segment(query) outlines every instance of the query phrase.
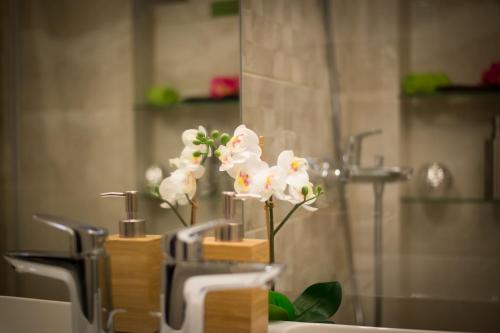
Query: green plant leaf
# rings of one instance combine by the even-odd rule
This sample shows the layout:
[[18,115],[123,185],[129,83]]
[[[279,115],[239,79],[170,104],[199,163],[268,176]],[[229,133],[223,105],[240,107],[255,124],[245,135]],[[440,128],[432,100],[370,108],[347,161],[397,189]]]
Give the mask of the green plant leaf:
[[289,319],[288,314],[286,310],[278,306],[273,304],[269,304],[269,321],[288,321]]
[[287,296],[278,292],[274,291],[269,291],[269,302],[270,308],[271,310],[271,305],[274,305],[283,309],[287,314],[287,320],[291,320],[291,321],[295,320],[295,310],[294,306]]
[[342,294],[340,283],[336,282],[328,282],[324,283],[318,283],[310,286],[295,300],[294,304],[297,316],[293,321],[308,322],[324,322],[329,320],[329,318],[335,314],[341,304]]

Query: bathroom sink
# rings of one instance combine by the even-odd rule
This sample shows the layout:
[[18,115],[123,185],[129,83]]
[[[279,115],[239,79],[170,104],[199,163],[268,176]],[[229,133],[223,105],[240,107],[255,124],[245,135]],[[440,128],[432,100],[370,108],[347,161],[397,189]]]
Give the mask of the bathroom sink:
[[269,327],[268,333],[445,333],[442,331],[416,330],[392,328],[373,327],[363,326],[356,326],[332,324],[318,324],[310,323],[288,322],[275,322],[270,324]]
[[5,333],[25,333],[29,332],[44,333],[67,333],[71,332],[71,320],[70,303],[66,302],[51,301],[45,300],[24,298],[4,296],[0,296],[0,332]]

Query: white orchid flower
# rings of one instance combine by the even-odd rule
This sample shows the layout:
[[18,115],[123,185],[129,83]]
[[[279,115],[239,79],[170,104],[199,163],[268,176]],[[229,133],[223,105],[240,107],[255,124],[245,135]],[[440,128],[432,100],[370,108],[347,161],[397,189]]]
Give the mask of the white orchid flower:
[[230,149],[225,146],[221,145],[218,149],[219,153],[218,157],[221,162],[219,169],[219,171],[225,171],[233,178],[235,178],[236,168],[234,168],[238,165],[244,164],[246,162],[250,159],[254,157],[258,159],[258,156],[250,152],[243,152],[234,154]]
[[254,188],[252,192],[261,196],[261,201],[265,201],[269,199],[272,195],[276,196],[280,200],[286,200],[286,197],[284,193],[287,185],[286,182],[286,177],[287,175],[285,170],[279,166],[275,166],[268,168],[264,168],[254,175]]
[[249,152],[254,154],[260,157],[262,153],[259,143],[259,138],[256,133],[249,129],[245,125],[241,124],[235,129],[233,137],[229,141],[226,146],[230,149],[233,154],[245,152]]
[[194,152],[198,151],[198,149],[190,147],[185,147],[181,153],[179,160],[178,168],[182,169],[191,166],[195,167],[197,166],[203,168],[202,164],[201,166],[202,160],[202,156],[194,156]]
[[148,185],[156,185],[160,184],[163,178],[163,173],[162,169],[158,166],[156,165],[152,165],[154,166],[151,166],[146,170],[145,177]]
[[180,166],[180,158],[176,157],[178,158],[173,158],[169,159],[169,164],[171,167],[175,167],[177,170]]
[[277,165],[283,168],[287,173],[286,183],[292,186],[298,187],[308,182],[309,180],[309,176],[307,172],[308,168],[309,168],[307,160],[303,158],[297,157],[294,154],[292,150],[286,150],[281,152],[277,160]]
[[219,154],[219,160],[221,161],[221,165],[218,171],[227,171],[230,176],[234,178],[236,177],[236,171],[235,167],[246,162],[247,161],[254,158],[260,159],[262,151],[259,145],[259,139],[256,133],[249,129],[244,125],[240,125],[235,130],[233,137],[229,139],[226,145],[222,145],[218,148]]
[[185,147],[181,153],[180,157],[177,158],[169,159],[169,163],[171,167],[175,167],[177,169],[187,169],[195,173],[196,179],[199,179],[204,173],[204,168],[201,164],[202,160],[202,156],[194,156],[193,154],[197,149],[190,147]]
[[234,184],[234,188],[237,193],[242,193],[259,194],[253,192],[256,190],[255,177],[261,171],[269,168],[268,165],[255,155],[251,155],[251,157],[244,163],[236,166],[234,171],[235,179]]
[[[204,169],[197,169],[194,171],[188,167],[175,170],[172,174],[161,182],[159,186],[159,193],[163,200],[167,201],[172,205],[178,204],[183,206],[189,202],[188,198],[192,199],[196,192],[196,179],[201,177],[203,175]],[[170,208],[166,203],[160,205],[164,208]]]
[[206,130],[203,126],[199,126],[198,129],[189,129],[184,131],[182,135],[182,140],[185,147],[188,147],[193,149],[193,151],[199,151],[203,153],[207,153],[208,149],[209,148],[205,145],[196,145],[193,143],[197,138],[198,133],[202,133],[207,136],[207,132]]

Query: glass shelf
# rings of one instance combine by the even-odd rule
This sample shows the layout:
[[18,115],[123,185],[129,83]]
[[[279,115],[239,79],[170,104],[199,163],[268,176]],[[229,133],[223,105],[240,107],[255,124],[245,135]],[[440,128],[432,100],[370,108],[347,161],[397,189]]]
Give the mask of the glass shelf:
[[183,109],[185,110],[189,109],[208,108],[213,108],[230,106],[239,107],[240,100],[237,98],[211,99],[209,98],[199,98],[195,99],[191,99],[182,101],[174,104],[162,106],[150,105],[149,104],[137,105],[136,108],[138,110],[166,111],[174,111],[179,109]]
[[472,91],[444,91],[431,93],[401,94],[400,97],[403,101],[438,101],[436,100],[464,102],[469,101],[496,101],[500,102],[500,90],[479,90],[475,91],[471,90]]
[[410,197],[406,196],[401,198],[401,202],[409,204],[415,203],[432,204],[493,204],[495,205],[500,204],[500,199],[489,199],[478,197],[437,197],[433,198],[427,197]]

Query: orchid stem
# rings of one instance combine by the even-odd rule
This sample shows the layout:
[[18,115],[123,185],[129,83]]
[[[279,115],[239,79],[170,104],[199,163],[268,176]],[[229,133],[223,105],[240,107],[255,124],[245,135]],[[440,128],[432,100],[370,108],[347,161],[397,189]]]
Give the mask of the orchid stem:
[[292,215],[302,204],[302,203],[294,205],[294,206],[285,217],[275,230],[273,228],[273,238],[277,235],[278,231],[282,228]]
[[274,208],[273,199],[274,198],[270,197],[267,204],[268,208],[269,216],[269,259],[271,264],[275,262],[275,249],[274,236],[275,236],[273,231],[274,229]]
[[191,206],[191,226],[196,224],[196,216],[197,204],[195,199],[190,199],[188,195],[186,193],[185,195]]
[[272,229],[270,230],[273,230],[273,239],[275,235],[276,236],[279,231],[285,224],[290,218],[297,209],[304,204],[312,200],[316,199],[319,195],[317,195],[315,196],[310,198],[294,205],[294,206],[289,212],[278,226],[276,229],[277,230]]
[[187,224],[178,211],[169,201],[163,200],[169,206],[179,219],[182,224],[186,227],[188,226]]

